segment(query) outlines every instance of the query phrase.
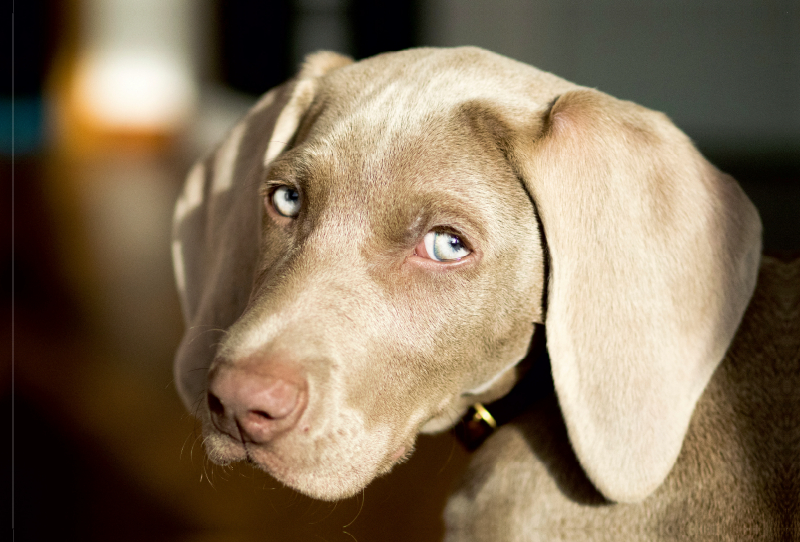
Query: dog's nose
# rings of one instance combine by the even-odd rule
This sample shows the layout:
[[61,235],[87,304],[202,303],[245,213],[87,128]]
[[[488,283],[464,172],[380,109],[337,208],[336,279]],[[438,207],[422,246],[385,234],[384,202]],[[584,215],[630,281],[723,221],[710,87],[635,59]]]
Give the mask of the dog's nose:
[[211,420],[217,429],[236,439],[260,444],[265,443],[296,425],[307,402],[306,381],[294,374],[283,374],[279,376],[272,374],[263,374],[240,369],[229,369],[216,372],[211,375],[207,397]]

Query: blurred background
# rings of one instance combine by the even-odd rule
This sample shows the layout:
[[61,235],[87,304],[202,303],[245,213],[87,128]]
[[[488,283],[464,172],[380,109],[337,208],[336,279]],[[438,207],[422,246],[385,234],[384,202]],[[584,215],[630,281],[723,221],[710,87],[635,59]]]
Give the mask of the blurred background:
[[1,90],[0,151],[11,230],[3,239],[9,322],[2,334],[13,363],[2,365],[3,390],[13,415],[14,536],[21,540],[347,541],[435,541],[442,537],[441,511],[449,488],[469,458],[449,434],[421,438],[413,458],[354,498],[334,505],[303,498],[248,466],[224,471],[205,462],[194,421],[185,413],[174,390],[170,361],[183,331],[168,253],[171,209],[189,165],[214,145],[259,95],[292,75],[306,52],[329,48],[360,57],[420,45],[478,45],[529,63],[573,81],[666,112],[717,166],[735,176],[762,213],[766,252],[785,256],[800,253],[800,0],[535,0],[60,0],[26,0],[13,3],[11,83]]

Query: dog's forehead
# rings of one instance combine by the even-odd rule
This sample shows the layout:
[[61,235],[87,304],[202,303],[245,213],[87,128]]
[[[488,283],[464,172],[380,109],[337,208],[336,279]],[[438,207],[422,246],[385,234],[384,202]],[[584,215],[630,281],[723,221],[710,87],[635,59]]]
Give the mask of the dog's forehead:
[[512,130],[529,125],[557,94],[575,86],[550,74],[474,47],[454,50],[418,49],[374,57],[334,71],[318,81],[316,98],[300,131],[307,163],[326,164],[328,176],[347,171],[345,182],[359,185],[365,194],[376,194],[383,188],[398,193],[398,183],[406,183],[413,189],[463,192],[465,186],[477,188],[481,180],[501,177],[496,170],[500,164],[496,141],[491,141],[480,127],[493,123]]
[[472,129],[462,109],[457,108],[423,115],[381,113],[357,119],[347,115],[311,130],[308,137],[288,158],[297,168],[295,179],[320,215],[339,223],[355,222],[399,243],[404,235],[415,235],[414,228],[436,223],[458,226],[485,234],[513,207],[523,207],[522,213],[528,212],[528,199],[511,166],[493,141]]
[[485,101],[519,113],[535,111],[549,103],[559,94],[577,87],[561,78],[533,67],[478,48],[467,47],[454,49],[440,49],[420,48],[373,57],[331,72],[323,78],[319,87],[322,94],[343,108],[370,116],[382,111],[391,113],[394,118],[421,116],[452,109],[461,103],[471,101]]

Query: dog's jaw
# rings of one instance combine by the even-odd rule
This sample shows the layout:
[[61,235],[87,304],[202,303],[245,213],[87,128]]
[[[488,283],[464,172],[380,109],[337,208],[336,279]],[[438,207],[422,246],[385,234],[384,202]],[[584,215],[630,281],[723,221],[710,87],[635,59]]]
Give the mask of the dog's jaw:
[[225,465],[241,461],[246,461],[263,470],[285,485],[313,498],[330,501],[346,498],[359,492],[375,478],[387,473],[397,464],[404,461],[413,451],[415,436],[414,432],[404,438],[394,438],[388,426],[384,425],[366,429],[362,417],[353,411],[342,412],[330,418],[329,428],[312,431],[303,419],[295,430],[263,445],[237,440],[216,430],[210,422],[204,424],[205,448],[209,459],[216,464]]

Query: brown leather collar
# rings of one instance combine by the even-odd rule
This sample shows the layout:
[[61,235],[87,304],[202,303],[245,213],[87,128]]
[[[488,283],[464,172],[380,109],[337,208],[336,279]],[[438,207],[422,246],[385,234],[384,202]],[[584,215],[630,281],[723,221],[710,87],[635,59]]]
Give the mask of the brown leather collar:
[[535,324],[536,328],[533,341],[527,355],[518,366],[527,371],[508,394],[489,404],[477,403],[470,408],[455,428],[455,434],[459,441],[470,451],[477,449],[498,427],[512,420],[540,400],[551,395],[554,389],[550,368],[550,360],[547,352],[544,325]]

